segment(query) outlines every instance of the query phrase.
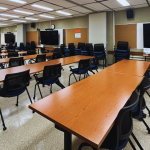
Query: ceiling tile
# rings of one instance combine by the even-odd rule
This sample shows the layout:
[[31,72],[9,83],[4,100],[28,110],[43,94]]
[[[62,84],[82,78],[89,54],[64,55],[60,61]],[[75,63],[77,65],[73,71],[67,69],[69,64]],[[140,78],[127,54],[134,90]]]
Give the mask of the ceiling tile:
[[131,4],[129,5],[133,5],[146,4],[147,3],[146,0],[126,0]]
[[99,3],[94,3],[90,4],[83,5],[85,6],[92,9],[99,11],[102,11],[108,9],[108,8]]
[[95,2],[95,0],[70,0],[79,4],[84,4],[91,3]]
[[136,5],[132,7],[136,8],[147,7],[148,7],[148,4],[144,4],[140,5]]
[[92,12],[92,11],[79,6],[75,6],[77,7],[72,7],[69,9],[73,10],[84,13],[88,13]]

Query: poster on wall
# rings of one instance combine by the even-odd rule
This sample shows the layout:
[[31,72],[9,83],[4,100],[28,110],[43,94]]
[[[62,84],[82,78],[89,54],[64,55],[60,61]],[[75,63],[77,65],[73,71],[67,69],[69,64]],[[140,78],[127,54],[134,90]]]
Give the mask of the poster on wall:
[[81,33],[75,33],[75,38],[81,38]]

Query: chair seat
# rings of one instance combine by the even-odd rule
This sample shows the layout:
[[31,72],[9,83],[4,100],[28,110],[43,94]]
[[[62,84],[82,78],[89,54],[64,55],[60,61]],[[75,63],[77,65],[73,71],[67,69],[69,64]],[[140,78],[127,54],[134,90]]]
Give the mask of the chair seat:
[[121,50],[117,49],[116,52],[127,53],[128,53],[128,50]]
[[[14,92],[9,92],[5,95],[3,95],[2,91],[3,93],[3,88],[1,88],[0,91],[0,96],[5,97],[14,97],[19,95],[23,93],[26,89],[19,90]],[[18,86],[19,88],[19,85],[16,85],[16,88]]]
[[65,49],[65,52],[70,52],[70,49]]
[[81,51],[81,53],[88,53],[88,51]]
[[94,54],[104,54],[104,52],[94,52]]
[[[138,116],[132,115],[132,117],[136,119],[140,119],[142,116],[142,111],[141,111]],[[136,113],[138,110],[138,105],[132,110],[132,114]]]
[[75,49],[75,51],[81,51],[81,49]]
[[43,81],[43,77],[41,77],[36,80],[41,84],[49,85],[57,82],[58,80],[58,78],[54,79],[50,79],[44,80],[44,83]]
[[91,64],[90,67],[90,69],[98,69],[98,66],[94,65]]
[[81,70],[79,69],[78,71],[78,68],[77,68],[70,70],[74,73],[79,74],[84,74],[88,72],[87,70]]
[[124,140],[120,140],[118,145],[116,149],[114,150],[120,150],[124,148],[124,146],[125,148],[127,144],[129,140],[130,139],[126,139]]

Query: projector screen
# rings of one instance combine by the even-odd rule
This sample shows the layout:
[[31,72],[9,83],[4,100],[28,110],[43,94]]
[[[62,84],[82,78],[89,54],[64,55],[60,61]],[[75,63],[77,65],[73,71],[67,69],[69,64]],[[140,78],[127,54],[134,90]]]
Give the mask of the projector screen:
[[5,34],[5,43],[11,43],[9,42],[15,43],[15,35],[12,33],[8,33],[10,34]]
[[146,24],[143,24],[143,37],[144,39],[143,38],[144,44],[144,48],[150,48],[150,23]]
[[58,30],[53,30],[55,31],[40,31],[41,43],[41,44],[50,45],[58,45],[58,40],[59,42],[58,37]]

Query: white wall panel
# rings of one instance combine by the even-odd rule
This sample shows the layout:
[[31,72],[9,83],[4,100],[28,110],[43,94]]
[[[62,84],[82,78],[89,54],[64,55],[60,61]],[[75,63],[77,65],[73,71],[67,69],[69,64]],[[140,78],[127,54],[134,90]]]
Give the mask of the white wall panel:
[[143,49],[143,23],[137,23],[137,49]]

